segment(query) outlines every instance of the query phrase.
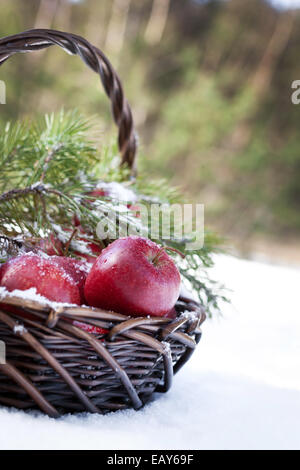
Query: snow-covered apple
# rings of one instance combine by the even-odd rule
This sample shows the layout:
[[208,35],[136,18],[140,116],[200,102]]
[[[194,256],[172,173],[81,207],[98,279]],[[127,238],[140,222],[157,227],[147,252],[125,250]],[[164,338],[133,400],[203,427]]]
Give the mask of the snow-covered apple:
[[37,293],[52,301],[63,302],[80,305],[84,302],[84,284],[87,273],[83,263],[75,259],[57,256],[40,255],[32,253],[28,253],[11,259],[1,266],[0,271],[0,286],[5,287],[8,291],[19,290],[27,290],[31,288],[35,288]]
[[84,287],[85,283],[90,267],[83,261],[68,257],[61,257],[55,256],[57,257],[52,257],[56,263],[62,267],[74,281],[77,286],[79,290],[80,296],[80,306],[85,302],[84,295]]
[[149,239],[133,236],[118,239],[105,248],[92,267],[87,277],[84,290],[85,298],[89,305],[115,311],[132,316],[163,316],[173,308],[179,295],[180,285],[180,274],[174,262],[163,249]]

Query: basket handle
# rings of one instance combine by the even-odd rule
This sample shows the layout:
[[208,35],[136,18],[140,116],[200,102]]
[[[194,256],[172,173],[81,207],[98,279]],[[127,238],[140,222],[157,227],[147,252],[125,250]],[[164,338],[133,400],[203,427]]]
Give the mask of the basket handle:
[[0,40],[0,66],[11,56],[19,52],[30,52],[46,48],[56,44],[72,55],[77,55],[93,70],[99,74],[105,91],[111,102],[112,114],[115,122],[118,127],[118,144],[121,157],[121,165],[128,165],[133,176],[135,175],[135,160],[137,145],[137,138],[135,130],[130,106],[125,98],[120,80],[116,72],[111,64],[104,54],[96,47],[80,36],[74,34],[48,29],[33,29],[14,35],[5,37]]

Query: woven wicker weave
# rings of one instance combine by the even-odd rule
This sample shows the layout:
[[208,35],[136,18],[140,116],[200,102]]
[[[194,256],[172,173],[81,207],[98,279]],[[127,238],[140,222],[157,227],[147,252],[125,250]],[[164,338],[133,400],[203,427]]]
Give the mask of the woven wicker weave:
[[[0,309],[0,339],[6,344],[6,363],[0,366],[0,404],[23,409],[39,409],[53,418],[65,413],[86,411],[100,413],[131,407],[138,409],[156,392],[165,392],[170,389],[173,376],[189,359],[201,337],[200,325],[205,319],[205,313],[198,303],[188,298],[180,297],[175,306],[179,316],[174,320],[156,317],[130,318],[115,312],[109,312],[99,309],[84,307],[64,307],[20,297],[13,294],[3,293],[0,300],[11,307]],[[93,70],[99,74],[106,93],[111,100],[113,116],[119,130],[118,141],[122,164],[127,164],[134,176],[135,172],[136,138],[131,111],[125,98],[119,78],[108,60],[101,51],[79,36],[58,31],[38,29],[0,39],[0,66],[16,52],[29,52],[57,45],[72,54],[77,54]],[[96,335],[73,325],[74,320],[105,329],[110,332]]]

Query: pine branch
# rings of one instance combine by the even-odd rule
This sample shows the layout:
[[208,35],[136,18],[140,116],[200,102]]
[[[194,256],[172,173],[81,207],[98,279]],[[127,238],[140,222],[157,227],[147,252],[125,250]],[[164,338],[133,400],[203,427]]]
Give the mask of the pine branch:
[[25,241],[17,238],[12,238],[4,235],[0,235],[0,259],[1,263],[6,261],[8,257],[20,255],[18,254],[28,252],[34,250],[34,246],[28,242]]
[[[58,114],[47,116],[43,122],[8,125],[0,135],[0,251],[2,248],[2,260],[20,250],[33,249],[38,240],[55,235],[63,243],[64,249],[70,255],[91,254],[90,243],[106,246],[117,236],[126,236],[127,229],[142,236],[150,236],[151,223],[150,219],[143,224],[127,206],[109,197],[93,197],[88,195],[100,180],[121,182],[136,193],[138,202],[150,206],[151,202],[159,203],[162,211],[168,211],[168,204],[182,202],[178,189],[170,188],[167,182],[163,180],[153,182],[144,173],[135,182],[129,181],[129,171],[125,168],[120,169],[116,145],[103,146],[100,156],[90,137],[91,133],[90,123],[75,112],[67,113],[62,112]],[[172,254],[186,283],[198,294],[199,300],[209,315],[220,308],[220,302],[224,301],[223,287],[209,278],[208,271],[213,265],[212,254],[220,250],[220,240],[212,233],[206,233],[204,247],[192,252],[186,249],[186,239],[178,240],[175,236],[176,223],[173,217],[170,226],[170,239],[152,238],[158,244],[175,248],[185,254],[185,261],[180,261],[176,254]],[[96,229],[99,222],[106,227],[107,237],[102,240],[97,237]],[[80,230],[73,230],[75,214],[80,223]],[[193,233],[186,238],[193,239]]]
[[92,187],[92,180],[88,181],[83,175],[90,174],[90,169],[97,163],[97,148],[87,135],[92,124],[74,111],[66,113],[62,111],[56,115],[46,116],[44,120],[32,123],[26,122],[22,124],[7,125],[2,133],[0,139],[0,163],[1,167],[0,182],[0,194],[16,187],[28,187],[41,181],[50,184],[60,190],[71,190],[77,192]]

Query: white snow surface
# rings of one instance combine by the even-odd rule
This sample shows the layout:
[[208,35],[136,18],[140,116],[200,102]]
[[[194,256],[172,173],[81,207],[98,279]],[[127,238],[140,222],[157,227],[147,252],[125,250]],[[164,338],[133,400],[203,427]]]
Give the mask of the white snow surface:
[[195,354],[175,378],[171,391],[161,396],[138,412],[129,410],[102,416],[88,414],[66,417],[56,420],[37,414],[29,415],[15,410],[0,408],[0,449],[240,449],[300,449],[300,321],[299,280],[300,270],[222,256],[217,259],[214,275],[219,279],[223,280],[232,291],[232,304],[224,306],[223,317],[207,321],[202,325],[203,337]]

